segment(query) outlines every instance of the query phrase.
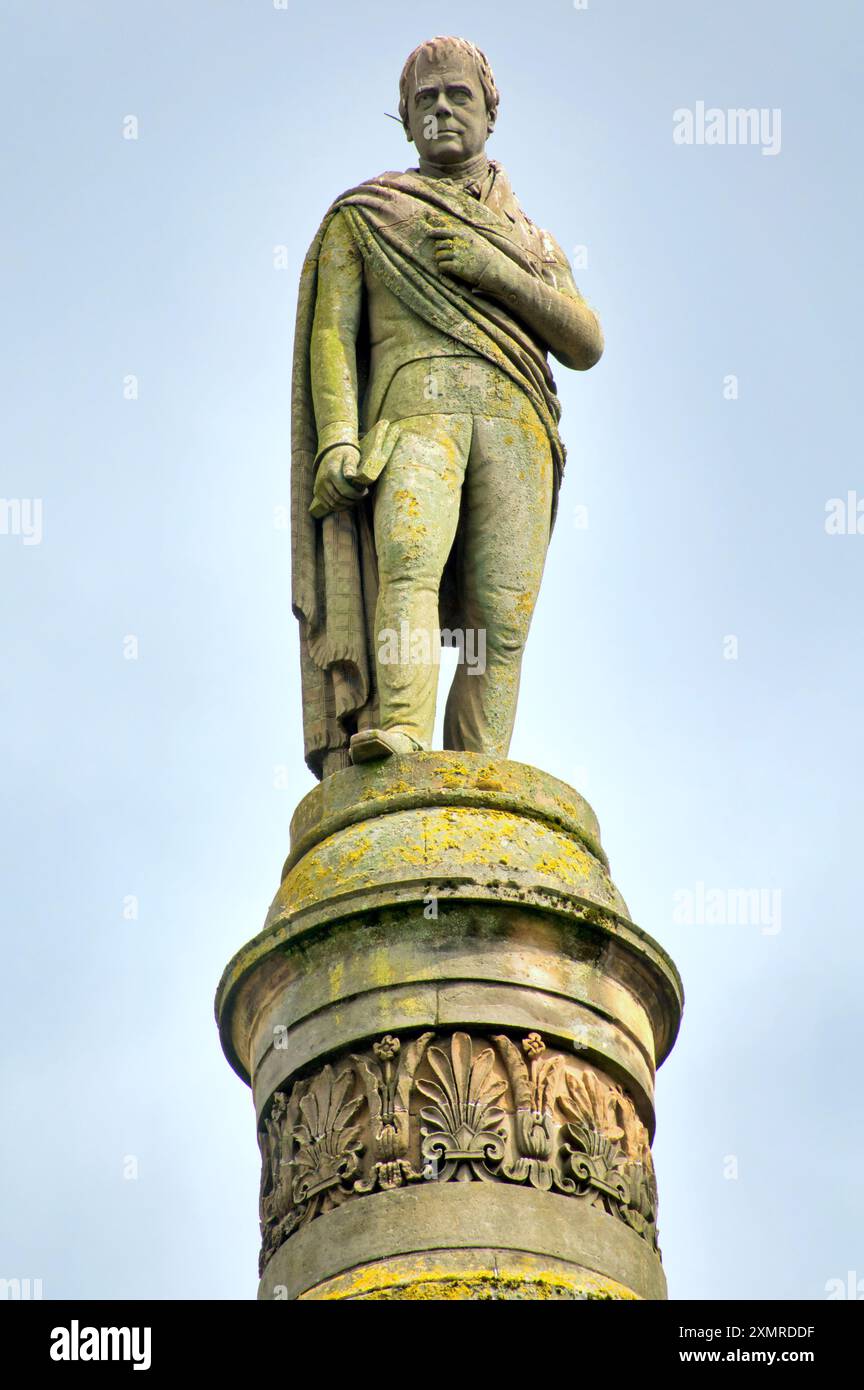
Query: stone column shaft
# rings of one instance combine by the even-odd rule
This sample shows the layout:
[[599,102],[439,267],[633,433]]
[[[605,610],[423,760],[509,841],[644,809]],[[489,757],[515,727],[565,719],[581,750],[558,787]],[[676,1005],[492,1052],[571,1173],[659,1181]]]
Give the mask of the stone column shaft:
[[260,1297],[293,1299],[528,1298],[664,1298],[666,1292],[657,1239],[657,1194],[652,1158],[655,1070],[673,1044],[683,1003],[679,976],[663,950],[634,924],[610,878],[593,811],[573,789],[533,768],[465,753],[428,753],[346,769],[327,778],[302,801],[292,821],[291,851],[264,929],[230,962],[218,990],[217,1013],[226,1055],[253,1091],[262,1155]]

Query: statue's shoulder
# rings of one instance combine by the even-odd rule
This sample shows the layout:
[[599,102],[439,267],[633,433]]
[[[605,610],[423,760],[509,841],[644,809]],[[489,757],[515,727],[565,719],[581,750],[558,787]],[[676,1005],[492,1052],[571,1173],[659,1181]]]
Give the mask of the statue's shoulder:
[[417,174],[417,170],[387,170],[364,182],[368,184],[390,186],[401,186],[411,180]]
[[394,205],[398,203],[401,195],[410,194],[414,189],[411,175],[412,171],[407,172],[388,170],[353,185],[338,195],[329,206],[322,222],[322,228],[335,219],[340,221],[339,214],[343,209],[363,207],[374,209],[386,219],[393,215]]
[[366,193],[388,189],[403,190],[410,186],[411,176],[414,171],[387,170],[363,180],[347,189],[336,198],[331,205],[331,210]]
[[514,192],[508,174],[501,165],[491,160],[495,173],[495,178],[490,202],[494,201],[495,209],[503,213],[518,230],[525,244],[542,262],[567,267],[568,263],[565,253],[555,238],[550,232],[536,224],[523,209]]
[[505,216],[509,222],[520,229],[526,238],[534,238],[539,230],[525,212],[515,194],[508,173],[499,162],[490,160],[490,165],[494,176],[492,186],[485,200],[487,205],[499,214]]

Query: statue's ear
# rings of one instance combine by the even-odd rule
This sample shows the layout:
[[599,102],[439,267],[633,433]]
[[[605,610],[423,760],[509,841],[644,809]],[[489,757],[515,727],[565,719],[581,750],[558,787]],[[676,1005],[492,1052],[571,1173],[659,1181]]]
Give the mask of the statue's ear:
[[487,110],[487,135],[491,136],[494,130],[497,112]]

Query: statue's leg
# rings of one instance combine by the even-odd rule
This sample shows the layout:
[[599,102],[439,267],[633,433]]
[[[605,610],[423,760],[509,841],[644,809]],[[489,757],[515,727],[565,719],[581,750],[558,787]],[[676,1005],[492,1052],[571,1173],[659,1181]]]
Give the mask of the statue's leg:
[[460,576],[464,599],[464,647],[447,703],[444,730],[444,748],[477,751],[506,759],[514,725],[523,652],[540,585],[549,538],[553,481],[553,464],[548,437],[533,409],[528,404],[519,419],[475,417],[475,426],[464,486]]
[[399,421],[400,437],[376,486],[374,524],[379,583],[375,622],[376,662],[381,730],[396,730],[428,749],[433,735],[440,654],[438,599],[442,573],[456,533],[463,481],[472,438],[472,416],[465,414],[429,414]]

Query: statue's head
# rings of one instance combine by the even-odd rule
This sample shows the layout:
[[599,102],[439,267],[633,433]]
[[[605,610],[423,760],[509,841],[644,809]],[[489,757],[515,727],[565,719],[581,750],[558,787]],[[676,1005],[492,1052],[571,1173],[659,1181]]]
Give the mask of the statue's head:
[[424,42],[409,55],[401,74],[399,110],[408,140],[414,143],[420,155],[438,164],[456,164],[480,154],[494,126],[499,98],[491,68],[485,54],[463,38],[441,36]]

